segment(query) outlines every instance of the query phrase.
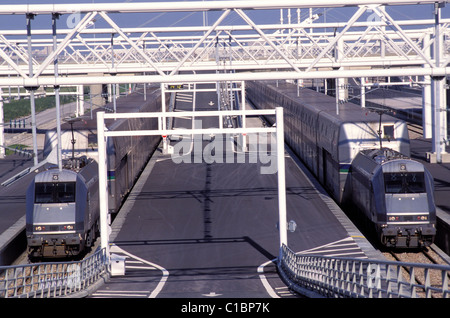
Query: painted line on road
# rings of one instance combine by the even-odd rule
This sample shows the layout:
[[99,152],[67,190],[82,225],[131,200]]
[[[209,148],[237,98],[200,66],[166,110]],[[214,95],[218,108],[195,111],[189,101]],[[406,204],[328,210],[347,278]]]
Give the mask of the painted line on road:
[[259,266],[257,271],[261,280],[263,285],[268,293],[272,298],[281,298],[278,295],[271,286],[267,280],[266,276],[262,273],[264,273],[264,267],[270,264],[275,262],[278,259],[274,259],[274,260],[269,261]]
[[142,262],[150,266],[160,270],[163,274],[163,275],[160,281],[157,286],[152,292],[148,298],[156,298],[159,293],[160,293],[166,282],[168,278],[169,274],[169,272],[164,268],[158,265],[145,260],[134,255],[126,251],[114,244],[111,247],[111,252],[122,253]]
[[93,294],[92,296],[96,298],[100,298],[105,297],[105,298],[116,297],[121,297],[119,298],[126,297],[147,297],[149,293],[143,293],[143,291],[111,291],[107,290],[109,291],[99,291]]
[[142,269],[151,270],[158,269],[152,266],[134,266],[126,265],[126,268],[135,269]]

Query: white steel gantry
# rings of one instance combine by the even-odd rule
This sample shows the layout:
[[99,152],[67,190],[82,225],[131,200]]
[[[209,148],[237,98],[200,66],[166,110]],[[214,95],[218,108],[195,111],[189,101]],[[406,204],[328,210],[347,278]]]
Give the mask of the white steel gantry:
[[[189,112],[173,112],[169,113],[165,112],[153,113],[126,113],[106,114],[103,112],[97,112],[98,156],[99,171],[100,219],[101,247],[106,250],[107,258],[110,254],[109,249],[109,234],[111,231],[109,223],[108,211],[107,160],[107,137],[111,138],[123,136],[166,136],[174,134],[183,135],[237,134],[258,133],[274,133],[276,137],[276,157],[277,170],[276,168],[278,188],[279,240],[280,252],[283,245],[288,245],[287,236],[286,197],[285,165],[284,130],[283,119],[283,107],[278,107],[274,110],[237,110]],[[105,119],[118,119],[121,118],[158,118],[158,129],[149,130],[108,131],[105,125]],[[166,126],[167,118],[177,118],[183,118],[190,117],[193,119],[197,117],[213,117],[217,118],[219,128],[212,128],[172,129]],[[277,124],[272,127],[246,127],[243,123],[243,127],[233,128],[224,127],[223,123],[226,116],[240,116],[244,123],[249,116],[261,116],[263,115],[275,115]]]
[[[272,79],[331,78],[372,76],[372,70],[349,71],[351,67],[366,67],[377,68],[380,76],[425,75],[439,76],[447,74],[445,68],[450,58],[444,44],[440,49],[441,57],[439,64],[434,56],[435,37],[447,35],[449,20],[437,19],[420,19],[396,21],[378,1],[301,1],[277,1],[275,5],[270,1],[213,1],[209,2],[172,2],[53,5],[16,5],[0,6],[0,14],[25,14],[29,22],[35,15],[66,16],[76,15],[70,28],[57,29],[57,44],[54,48],[53,31],[48,29],[32,29],[29,23],[30,32],[15,30],[0,30],[0,86],[18,85],[33,87],[41,85],[87,84],[120,82],[129,83],[130,78],[114,78],[102,75],[139,74],[146,72],[146,76],[135,76],[134,83],[154,82],[158,83],[179,81],[179,72],[191,72],[182,76],[184,82],[195,82],[199,75],[192,76],[193,71],[206,71],[201,81],[217,80],[215,72],[227,70],[243,71],[258,70],[257,74],[244,74],[247,79]],[[144,27],[121,27],[114,20],[118,13],[145,12],[170,12],[175,10],[188,12],[217,10],[217,19],[209,26],[202,25],[181,27],[164,26]],[[355,10],[348,21],[336,23],[314,22],[314,17],[282,24],[257,24],[251,17],[251,10],[288,8],[296,11],[306,7],[355,6]],[[388,6],[403,4],[437,4],[436,18],[446,1],[394,1],[389,1]],[[55,78],[54,59],[58,57],[58,70],[64,77]],[[30,45],[34,51],[45,52],[39,57],[29,58]],[[91,27],[101,20],[106,27]],[[273,70],[281,70],[288,74],[271,74]]]

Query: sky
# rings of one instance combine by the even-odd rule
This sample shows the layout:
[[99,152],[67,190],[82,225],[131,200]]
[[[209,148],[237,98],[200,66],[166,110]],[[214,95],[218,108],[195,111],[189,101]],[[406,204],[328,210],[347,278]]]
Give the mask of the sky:
[[[168,13],[164,14],[158,13],[148,14],[121,14],[113,17],[114,21],[121,27],[158,26],[173,26],[200,25],[203,20],[201,11],[194,13]],[[432,9],[432,5],[418,5],[414,6],[393,6],[387,7],[387,12],[397,19],[408,20],[420,18],[433,18]],[[17,4],[58,4],[81,3],[97,3],[156,2],[167,2],[176,0],[163,1],[139,0],[90,0],[78,1],[74,0],[70,1],[56,0],[0,0],[0,5]],[[325,9],[321,8],[319,9],[314,9],[314,13],[322,14],[319,21],[334,22],[345,22],[355,12],[356,8],[331,8]],[[276,24],[280,22],[280,15],[279,10],[272,11],[264,10],[253,10],[248,13],[253,20],[257,23],[263,24],[274,23]],[[25,29],[26,21],[25,17],[19,16],[0,16],[0,29]],[[51,18],[47,16],[37,17],[33,23],[33,27],[50,28]],[[241,24],[242,21],[234,15],[225,20],[224,24]],[[450,17],[450,3],[442,11],[442,17]],[[208,17],[210,24],[214,22],[218,12],[209,12]],[[307,9],[302,10],[301,18],[304,19],[308,17],[309,13]],[[287,24],[287,10],[284,10],[284,20]],[[296,11],[292,10],[292,19],[296,19]],[[101,21],[98,21],[96,27],[101,27],[107,25],[101,25]]]

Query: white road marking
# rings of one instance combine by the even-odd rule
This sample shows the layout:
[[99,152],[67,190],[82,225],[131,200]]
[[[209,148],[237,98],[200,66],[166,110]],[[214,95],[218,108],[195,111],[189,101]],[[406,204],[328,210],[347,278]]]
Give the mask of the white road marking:
[[111,247],[111,252],[122,253],[143,263],[155,268],[159,270],[163,273],[163,275],[160,281],[155,289],[153,290],[148,298],[154,298],[160,293],[166,282],[168,278],[169,274],[169,272],[164,268],[158,265],[145,260],[134,255],[126,251],[114,244]]
[[361,258],[367,258],[367,257],[358,245],[353,239],[352,237],[346,237],[346,238],[320,246],[307,250],[297,252],[298,255],[313,254],[324,255],[333,257],[340,256],[357,255],[362,254]]
[[257,272],[258,272],[263,285],[268,293],[272,298],[280,298],[280,296],[276,293],[268,282],[266,276],[262,273],[264,273],[264,267],[271,263],[272,263],[277,260],[275,259],[270,261],[269,261],[259,266]]
[[147,297],[149,293],[143,293],[143,291],[116,291],[104,290],[102,291],[98,291],[91,296],[99,298],[104,297]]

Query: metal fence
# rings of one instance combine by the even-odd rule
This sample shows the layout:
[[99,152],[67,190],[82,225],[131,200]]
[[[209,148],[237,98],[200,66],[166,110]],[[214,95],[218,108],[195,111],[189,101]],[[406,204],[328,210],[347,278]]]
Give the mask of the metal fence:
[[283,245],[278,266],[281,275],[292,289],[302,294],[309,292],[317,296],[337,298],[435,298],[450,298],[449,280],[450,274],[450,266],[432,265],[413,263],[404,263],[363,259],[345,258],[335,258],[296,254],[286,246]]
[[[450,298],[450,266],[417,264],[350,258],[334,258],[328,257],[296,254],[284,244],[281,249],[281,256],[278,263],[279,273],[291,289],[300,293],[323,297],[344,298]],[[105,250],[101,249],[84,260],[76,262],[42,263],[0,267],[0,298],[38,298],[65,297],[76,294],[85,290],[100,280],[103,275],[110,272]]]
[[68,296],[84,290],[99,280],[103,274],[107,273],[108,267],[107,259],[104,248],[97,251],[91,256],[81,261],[72,262],[42,263],[0,267],[0,298],[39,298],[62,297]]

